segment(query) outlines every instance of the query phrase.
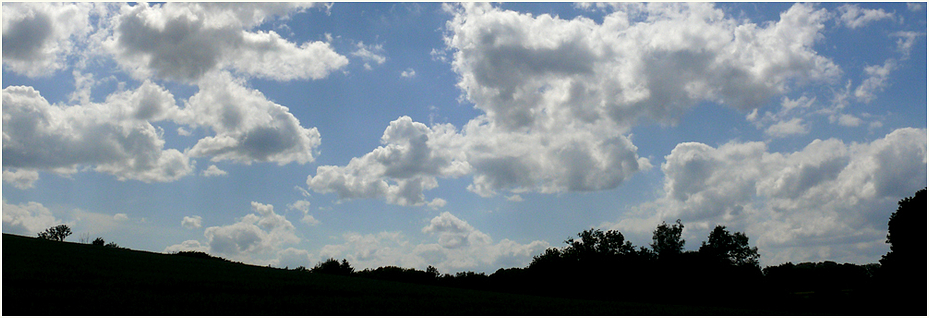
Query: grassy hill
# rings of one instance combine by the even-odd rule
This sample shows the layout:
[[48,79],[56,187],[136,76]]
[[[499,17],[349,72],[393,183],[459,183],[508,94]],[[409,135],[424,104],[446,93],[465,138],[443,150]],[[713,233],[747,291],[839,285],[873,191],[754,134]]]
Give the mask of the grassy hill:
[[3,315],[771,315],[776,313],[723,308],[554,298],[480,291],[301,272],[240,264],[218,259],[206,259],[64,242],[56,242],[14,235],[2,234],[3,274]]

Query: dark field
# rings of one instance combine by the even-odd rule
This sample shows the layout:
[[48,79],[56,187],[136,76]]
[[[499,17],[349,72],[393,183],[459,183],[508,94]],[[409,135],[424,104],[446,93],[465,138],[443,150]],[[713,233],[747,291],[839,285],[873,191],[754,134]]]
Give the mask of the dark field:
[[217,259],[204,259],[46,240],[3,234],[3,315],[783,315],[783,312],[696,306],[590,300],[521,295],[319,274],[239,264]]

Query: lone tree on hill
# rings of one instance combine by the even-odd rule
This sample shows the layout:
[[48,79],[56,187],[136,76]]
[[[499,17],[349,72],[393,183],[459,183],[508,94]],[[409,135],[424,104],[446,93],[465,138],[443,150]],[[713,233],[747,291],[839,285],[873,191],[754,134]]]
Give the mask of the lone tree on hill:
[[57,241],[62,241],[68,236],[72,234],[71,229],[66,225],[56,225],[58,226],[51,227],[42,232],[38,233],[38,238],[43,239]]

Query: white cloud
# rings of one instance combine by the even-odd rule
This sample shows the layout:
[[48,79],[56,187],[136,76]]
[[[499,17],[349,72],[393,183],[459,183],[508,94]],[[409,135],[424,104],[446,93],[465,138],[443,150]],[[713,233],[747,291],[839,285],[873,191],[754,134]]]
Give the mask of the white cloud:
[[439,50],[435,48],[434,48],[430,51],[430,55],[433,61],[447,62],[447,52],[444,50]]
[[474,103],[495,122],[508,129],[527,128],[558,115],[589,123],[605,119],[624,128],[643,117],[670,123],[699,101],[714,101],[740,108],[758,108],[770,97],[788,90],[791,82],[830,81],[840,74],[839,68],[830,60],[816,54],[812,47],[819,38],[829,13],[809,5],[797,4],[781,15],[780,21],[762,26],[729,18],[710,4],[696,3],[670,5],[654,3],[643,8],[644,21],[631,22],[627,12],[617,11],[605,17],[602,24],[583,18],[564,20],[546,15],[534,16],[473,4],[456,11],[454,19],[447,25],[451,33],[446,39],[447,44],[456,51],[452,65],[462,77],[458,85]]
[[247,88],[241,80],[236,80],[227,72],[212,75],[198,83],[200,90],[189,99],[177,118],[179,123],[210,128],[216,135],[202,138],[188,151],[192,157],[211,157],[212,161],[228,160],[248,164],[256,161],[263,162],[275,162],[281,165],[293,162],[303,164],[314,161],[315,148],[322,142],[317,128],[304,128],[288,108],[270,101],[259,91]]
[[[699,143],[683,143],[674,148],[662,166],[665,176],[664,197],[635,208],[619,222],[609,226],[625,231],[648,233],[660,221],[681,218],[690,228],[690,240],[700,240],[717,223],[747,233],[758,247],[766,264],[777,264],[792,260],[820,260],[827,259],[857,263],[873,261],[882,251],[887,219],[898,201],[926,185],[926,133],[924,129],[902,128],[870,143],[845,143],[835,139],[815,140],[802,150],[790,153],[768,152],[764,143],[756,142],[731,142],[715,148]],[[854,246],[866,247],[868,255]]]
[[[421,131],[440,129],[448,133],[442,141],[428,136],[421,147],[410,141],[394,144],[383,139],[385,145],[342,166],[322,166],[307,181],[314,192],[337,192],[340,198],[384,198],[397,205],[418,205],[425,201],[422,191],[437,187],[436,177],[474,176],[467,189],[482,196],[494,196],[500,191],[535,191],[544,193],[613,189],[637,171],[650,169],[649,159],[639,157],[628,133],[632,126],[643,120],[673,123],[685,112],[701,101],[718,102],[741,109],[759,108],[772,97],[790,91],[792,86],[813,83],[830,83],[842,75],[839,67],[813,49],[830,14],[811,5],[797,4],[782,14],[779,22],[760,25],[725,17],[723,12],[703,3],[621,6],[600,23],[581,17],[569,21],[547,15],[534,16],[495,8],[489,5],[468,3],[460,7],[444,6],[455,16],[447,24],[446,49],[453,54],[451,66],[461,76],[458,85],[464,97],[485,113],[471,120],[456,133],[451,125],[427,127],[418,123]],[[773,127],[772,134],[797,134],[800,122],[784,119],[790,126]],[[648,17],[632,22],[626,9]],[[452,174],[436,170],[438,166],[454,168]],[[415,168],[415,174],[397,174]],[[389,171],[391,167],[405,167],[398,171]],[[435,156],[440,151],[451,156]]]
[[294,233],[295,227],[284,216],[276,214],[273,210],[273,206],[255,202],[251,202],[252,210],[259,214],[249,214],[240,219],[235,224],[209,227],[204,230],[204,235],[211,254],[219,255],[243,262],[256,263],[262,255],[272,255],[281,249],[282,245],[299,243],[300,239]]
[[3,181],[9,183],[13,184],[16,188],[21,189],[26,189],[33,188],[35,183],[39,178],[38,172],[33,170],[23,169],[16,169],[15,171],[8,169],[4,169],[2,173],[2,177]]
[[2,201],[2,223],[4,233],[18,234],[20,235],[33,236],[37,233],[41,232],[50,227],[57,225],[62,224],[61,220],[55,218],[51,211],[40,203],[34,202],[30,202],[23,204],[8,204],[5,198]]
[[311,215],[309,213],[310,208],[311,204],[309,201],[303,200],[298,200],[293,203],[288,204],[288,209],[301,211],[304,215],[300,222],[310,225],[317,225],[321,223]]
[[172,245],[167,247],[163,250],[163,253],[175,253],[183,251],[195,251],[207,253],[209,250],[209,246],[201,244],[198,240],[186,240],[179,244]]
[[129,216],[123,213],[118,213],[114,215],[113,216],[113,220],[117,222],[124,222],[129,220]]
[[863,81],[854,91],[854,96],[863,102],[868,103],[876,98],[876,93],[881,92],[888,85],[887,82],[889,80],[890,72],[897,68],[897,62],[893,59],[887,59],[883,65],[869,65],[864,68],[864,73],[867,77]]
[[781,121],[768,127],[765,131],[765,135],[777,138],[781,138],[791,136],[807,134],[810,130],[808,126],[803,124],[801,118],[794,118],[787,121]]
[[902,59],[908,59],[917,38],[920,38],[926,35],[926,33],[907,31],[899,31],[890,35],[897,38],[897,50],[903,55]]
[[53,171],[57,173],[69,174],[76,172],[79,166],[94,166],[96,171],[112,174],[120,180],[132,179],[147,182],[163,182],[176,180],[190,173],[193,169],[186,155],[174,149],[165,149],[161,130],[147,121],[160,118],[177,107],[173,104],[173,96],[161,87],[146,81],[137,90],[115,93],[107,97],[106,102],[74,106],[52,105],[31,87],[11,86],[3,89],[3,167]]
[[855,116],[847,114],[841,114],[838,118],[838,123],[843,126],[850,127],[856,127],[860,125],[861,125],[862,121],[861,119]]
[[443,207],[447,204],[447,201],[441,198],[436,198],[426,204],[434,210],[436,210]]
[[303,266],[306,268],[312,268],[313,264],[311,260],[312,254],[305,250],[293,248],[292,247],[283,250],[278,253],[278,258],[277,267],[282,268],[286,267],[291,269]]
[[549,246],[548,242],[538,241],[522,244],[506,239],[494,242],[490,236],[474,228],[469,224],[448,212],[444,212],[430,220],[429,224],[422,228],[422,232],[437,240],[416,244],[409,242],[401,232],[383,232],[376,234],[368,234],[348,233],[343,236],[344,243],[322,247],[320,257],[346,258],[355,268],[374,268],[388,265],[417,268],[424,268],[430,264],[444,272],[452,272],[463,269],[484,268],[488,270],[505,267],[524,266],[535,256]]
[[201,175],[208,177],[219,176],[223,176],[227,175],[227,172],[218,168],[216,165],[210,165],[206,170],[202,171]]
[[3,32],[2,51],[4,68],[31,77],[50,75],[56,71],[66,68],[66,59],[74,50],[75,42],[79,42],[89,34],[92,28],[89,19],[93,4],[89,3],[75,3],[71,4],[26,2],[28,3],[2,3],[3,14],[2,23]]
[[854,29],[865,26],[869,23],[885,19],[894,20],[894,14],[886,12],[882,9],[863,9],[854,4],[846,4],[838,7],[839,14],[840,14],[838,18],[846,27]]
[[112,35],[103,42],[103,46],[112,54],[120,65],[138,78],[154,77],[185,82],[196,82],[212,71],[229,69],[243,75],[278,80],[307,79],[318,79],[326,77],[330,72],[347,65],[348,59],[334,52],[327,42],[306,42],[300,45],[287,41],[273,31],[248,31],[274,16],[285,16],[301,8],[295,4],[194,4],[169,3],[151,6],[143,3],[133,6],[123,5],[118,16],[114,17]]
[[315,176],[309,176],[307,180],[308,187],[312,190],[321,193],[336,192],[340,199],[369,198],[377,198],[384,197],[389,203],[408,206],[422,205],[427,203],[422,192],[437,187],[436,176],[459,176],[467,172],[469,168],[460,153],[455,151],[455,144],[460,138],[451,125],[437,125],[430,128],[421,123],[413,122],[411,118],[404,116],[391,122],[381,138],[382,146],[359,158],[353,158],[345,167],[333,166],[319,166]]
[[356,44],[357,49],[350,55],[356,56],[360,58],[365,62],[364,66],[366,70],[371,70],[372,68],[369,63],[373,62],[379,65],[386,62],[386,57],[380,54],[384,51],[383,46],[379,44],[373,45],[365,45],[362,41]]
[[189,229],[193,229],[200,228],[202,225],[202,217],[197,215],[193,215],[195,216],[184,216],[181,222],[181,225],[185,228]]
[[408,68],[400,73],[401,77],[406,78],[412,78],[416,76],[416,72],[412,68]]

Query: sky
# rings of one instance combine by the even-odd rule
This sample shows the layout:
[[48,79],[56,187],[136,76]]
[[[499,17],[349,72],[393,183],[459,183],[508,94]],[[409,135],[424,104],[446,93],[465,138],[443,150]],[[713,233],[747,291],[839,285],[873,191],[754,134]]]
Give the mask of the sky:
[[72,243],[100,238],[132,249],[169,253],[190,249],[245,263],[281,267],[312,266],[326,258],[347,259],[357,270],[390,265],[421,269],[431,265],[446,273],[527,266],[532,258],[589,228],[619,230],[633,245],[648,247],[657,224],[682,220],[686,250],[696,250],[717,224],[746,234],[759,250],[761,266],[805,262],[876,263],[887,251],[887,221],[900,200],[927,186],[926,3],[621,3],[339,3],[136,3],[6,3],[2,3],[2,232],[30,236],[59,223],[72,227]]

